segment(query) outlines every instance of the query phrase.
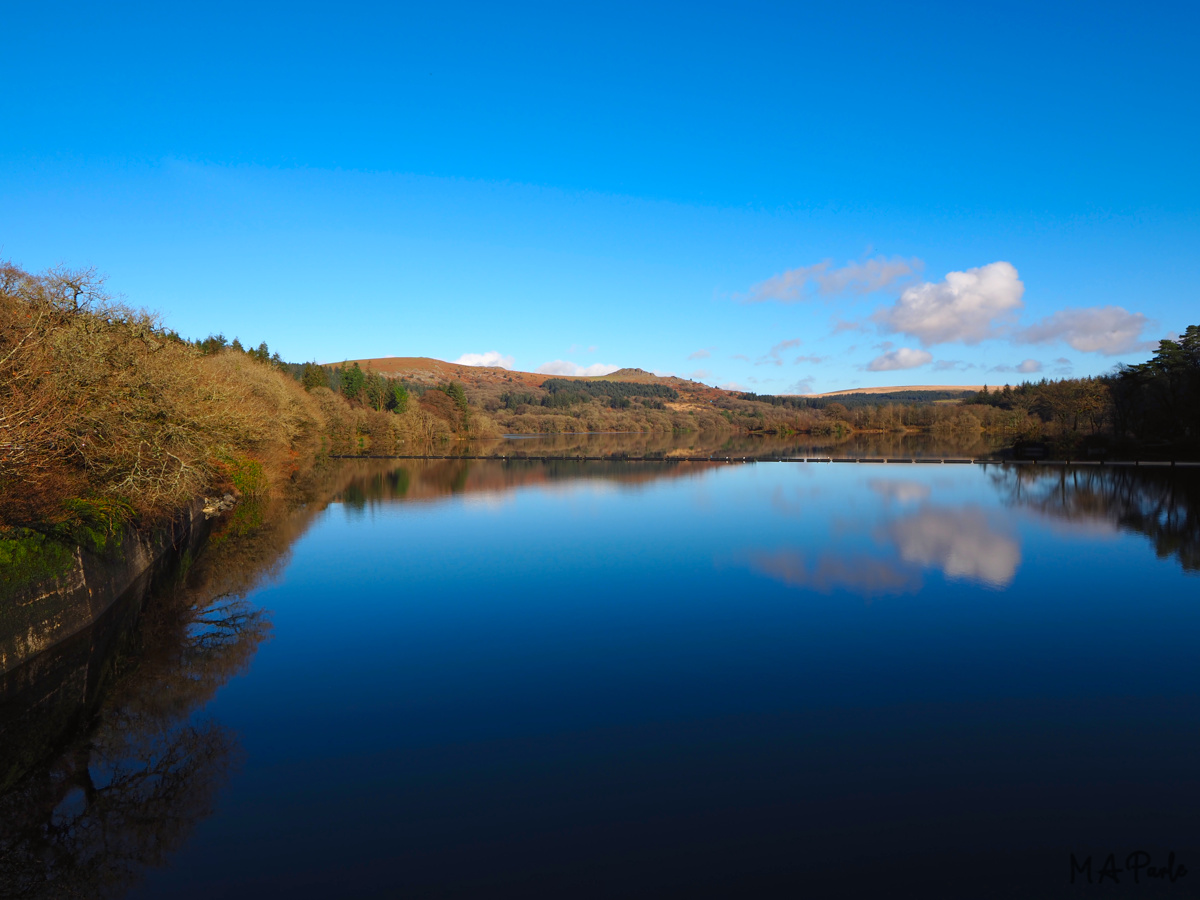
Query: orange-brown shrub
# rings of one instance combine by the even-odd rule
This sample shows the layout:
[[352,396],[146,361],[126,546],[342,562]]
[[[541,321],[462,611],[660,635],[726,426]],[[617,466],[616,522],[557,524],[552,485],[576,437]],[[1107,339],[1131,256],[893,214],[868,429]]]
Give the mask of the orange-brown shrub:
[[166,515],[220,483],[238,459],[260,462],[269,479],[287,476],[300,450],[315,446],[326,429],[326,407],[285,374],[240,352],[227,351],[209,357],[162,329],[151,315],[111,301],[93,272],[52,271],[36,276],[7,263],[0,266],[0,526],[53,524],[70,516],[63,503],[73,497],[121,499],[145,519]]

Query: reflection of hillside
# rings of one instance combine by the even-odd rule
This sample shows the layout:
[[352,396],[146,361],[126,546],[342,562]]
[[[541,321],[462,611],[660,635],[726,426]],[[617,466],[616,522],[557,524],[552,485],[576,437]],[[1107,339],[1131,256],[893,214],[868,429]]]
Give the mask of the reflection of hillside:
[[306,473],[301,481],[290,486],[285,496],[261,504],[250,502],[241,504],[229,515],[218,520],[198,566],[189,574],[189,584],[192,590],[211,597],[226,595],[243,596],[268,579],[275,577],[288,563],[290,549],[352,476],[352,471],[338,461],[327,462]]
[[372,461],[346,461],[345,484],[335,498],[352,507],[361,507],[382,502],[431,500],[454,494],[488,493],[495,494],[526,487],[542,486],[580,480],[603,481],[628,485],[638,485],[662,479],[686,477],[725,463],[692,462],[680,464],[649,462],[611,462],[560,460],[510,460],[503,461],[448,460]]
[[1176,557],[1186,571],[1200,571],[1200,479],[1195,472],[1143,467],[1005,467],[992,469],[992,479],[1011,504],[1030,509],[1056,520],[1083,526],[1107,525],[1144,535],[1152,541],[1160,558]]
[[[517,488],[574,480],[597,480],[630,485],[686,476],[725,463],[693,461],[678,464],[656,460],[681,456],[752,457],[758,458],[830,456],[857,457],[970,455],[981,447],[965,449],[929,435],[856,435],[849,439],[800,437],[786,438],[693,434],[684,435],[557,434],[497,442],[476,442],[455,448],[458,455],[505,455],[505,460],[439,459],[417,460],[347,460],[340,474],[345,483],[335,498],[351,506],[399,500],[426,500],[458,493],[503,492]],[[543,459],[547,454],[568,456],[629,456],[649,459],[619,460]]]

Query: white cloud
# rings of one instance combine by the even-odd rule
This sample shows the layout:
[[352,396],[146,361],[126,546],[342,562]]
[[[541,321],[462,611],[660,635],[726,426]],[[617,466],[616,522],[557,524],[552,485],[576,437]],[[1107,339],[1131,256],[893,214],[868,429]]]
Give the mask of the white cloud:
[[777,366],[782,366],[783,362],[780,355],[785,350],[799,347],[803,341],[797,338],[782,341],[773,346],[768,353],[761,356],[755,363],[756,366],[760,365],[773,364]]
[[936,371],[964,370],[979,368],[979,365],[974,363],[968,363],[962,360],[939,360],[933,364]]
[[988,371],[1001,372],[1015,372],[1023,374],[1037,373],[1043,370],[1043,365],[1040,361],[1032,359],[1027,359],[1015,366],[1004,364],[994,366]]
[[572,362],[561,360],[554,360],[538,366],[535,370],[536,373],[563,376],[599,376],[606,375],[618,370],[619,366],[601,363],[594,364],[587,366],[582,366]]
[[880,310],[872,316],[873,320],[887,331],[904,333],[918,339],[926,346],[952,341],[974,344],[999,334],[999,324],[1012,317],[1023,305],[1024,284],[1019,280],[1016,268],[1007,262],[999,261],[963,272],[950,272],[942,282],[917,285],[907,288],[892,307]]
[[816,264],[786,271],[753,286],[747,295],[741,298],[743,302],[754,303],[772,300],[784,303],[792,303],[811,298],[815,294],[825,296],[873,293],[908,279],[923,268],[922,260],[880,257],[848,262],[844,267],[833,268],[832,261],[828,259]]
[[1014,338],[1021,343],[1039,344],[1063,341],[1078,351],[1115,355],[1132,351],[1154,349],[1158,344],[1140,340],[1142,332],[1149,323],[1149,319],[1141,313],[1131,313],[1118,306],[1063,309],[1018,332]]
[[511,369],[514,364],[514,357],[502,354],[495,350],[482,353],[466,353],[452,362],[455,364],[471,366],[496,367]]
[[915,368],[929,363],[933,358],[931,353],[927,351],[908,348],[900,348],[874,358],[866,367],[868,371],[891,371]]
[[782,393],[786,395],[798,395],[811,394],[815,379],[811,375],[798,380],[786,388]]
[[688,355],[687,360],[696,360],[709,358],[711,355],[711,351],[707,348],[703,348]]
[[716,386],[724,390],[743,392],[747,389],[736,381],[729,381]]
[[831,336],[850,331],[861,332],[868,330],[868,326],[860,321],[846,321],[835,315],[833,319],[833,329]]
[[711,374],[710,370],[704,369],[697,369],[688,375],[688,379],[695,381],[704,381],[708,379]]

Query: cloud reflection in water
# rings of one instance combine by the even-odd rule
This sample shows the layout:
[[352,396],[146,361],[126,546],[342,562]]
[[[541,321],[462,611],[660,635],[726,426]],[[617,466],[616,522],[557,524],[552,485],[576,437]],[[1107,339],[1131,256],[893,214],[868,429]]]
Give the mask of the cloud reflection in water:
[[896,479],[884,479],[874,478],[868,480],[868,487],[873,491],[888,500],[903,504],[921,502],[927,500],[931,493],[931,487],[927,484],[920,482]]
[[803,553],[792,551],[779,551],[774,553],[757,554],[751,558],[751,569],[789,585],[829,593],[835,590],[847,590],[866,597],[915,592],[922,586],[919,571],[866,555],[841,557],[832,553],[822,553],[810,567]]
[[[930,504],[932,485],[916,479],[871,478],[865,483],[870,492],[885,501],[868,507],[884,514],[883,523],[873,526],[854,515],[840,529],[825,525],[824,536],[832,543],[822,548],[782,549],[749,553],[748,564],[752,569],[786,585],[826,593],[843,590],[868,598],[890,594],[912,593],[920,589],[924,570],[938,570],[949,580],[975,582],[994,589],[1007,588],[1013,581],[1023,556],[1019,542],[978,505],[951,506]],[[771,502],[778,512],[794,515],[821,515],[818,507],[794,508],[783,505],[777,488]],[[860,509],[852,499],[838,507],[835,516],[845,516],[847,510]],[[864,547],[860,537],[869,534],[871,542]]]
[[961,509],[922,508],[919,512],[891,522],[886,532],[904,561],[926,568],[939,568],[948,578],[978,581],[994,588],[1005,588],[1012,582],[1021,559],[1021,550],[1016,540],[995,530],[981,509],[968,507]]

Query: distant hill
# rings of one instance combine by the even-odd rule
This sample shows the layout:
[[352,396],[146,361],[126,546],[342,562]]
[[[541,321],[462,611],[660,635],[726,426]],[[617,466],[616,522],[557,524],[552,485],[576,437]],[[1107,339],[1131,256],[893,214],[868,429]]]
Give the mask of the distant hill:
[[982,390],[983,385],[970,386],[950,385],[915,385],[911,386],[871,387],[861,387],[817,394],[807,394],[799,396],[825,398],[853,394],[879,394],[925,392],[958,393],[974,393]]
[[341,366],[358,364],[362,368],[415,383],[432,385],[456,379],[467,385],[485,386],[492,385],[510,390],[514,388],[540,388],[546,380],[556,379],[662,384],[673,388],[690,399],[714,399],[720,396],[728,396],[730,392],[674,376],[658,376],[639,368],[623,368],[604,376],[568,376],[517,371],[498,367],[470,366],[421,357],[388,357],[326,362],[325,366]]
[[[658,376],[643,369],[628,367],[603,376],[566,376],[518,371],[498,367],[470,366],[424,357],[387,357],[324,363],[330,366],[358,364],[361,368],[414,383],[432,386],[452,380],[460,381],[469,388],[497,391],[539,389],[549,379],[659,384],[674,388],[684,404],[704,404],[730,398],[755,397],[739,391],[729,391],[675,376]],[[846,405],[887,402],[924,403],[961,399],[964,395],[981,390],[982,386],[936,385],[855,388],[819,394],[793,395],[813,402],[807,405],[817,408],[835,400]]]
[[850,419],[835,409],[838,417],[826,417],[822,411],[833,404],[851,409],[870,406],[955,406],[976,391],[972,386],[910,386],[854,389],[819,395],[764,395],[715,387],[676,376],[660,376],[639,368],[627,367],[602,376],[566,376],[460,364],[424,357],[385,357],[324,363],[332,367],[359,366],[363,371],[403,381],[424,411],[438,414],[440,395],[434,390],[455,381],[462,384],[476,426],[503,433],[521,433],[733,431],[745,433],[806,433],[826,435],[844,432]]
[[531,373],[512,373],[508,370],[498,367],[468,366],[425,357],[387,357],[383,358],[355,359],[340,361],[330,361],[322,364],[328,366],[351,366],[357,363],[362,369],[374,371],[390,377],[399,377],[419,382],[428,380],[435,382],[450,378],[459,378],[469,374],[484,374],[492,378],[503,378],[511,374],[524,375],[543,380],[548,376],[535,375]]

